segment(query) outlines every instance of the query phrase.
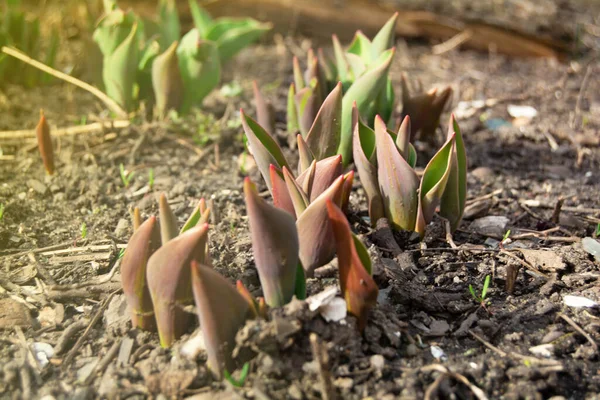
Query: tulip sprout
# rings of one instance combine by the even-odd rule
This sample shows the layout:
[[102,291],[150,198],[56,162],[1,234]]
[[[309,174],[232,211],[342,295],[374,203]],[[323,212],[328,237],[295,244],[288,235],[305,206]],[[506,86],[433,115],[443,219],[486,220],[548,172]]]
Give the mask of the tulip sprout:
[[448,220],[452,232],[456,230],[462,218],[466,199],[466,154],[461,133],[455,119],[451,117],[447,141],[428,163],[420,180],[413,168],[416,162],[416,153],[409,140],[412,119],[406,116],[397,133],[389,132],[382,118],[376,117],[374,131],[363,124],[355,109],[354,148],[354,157],[359,175],[368,197],[368,209],[373,227],[379,218],[386,217],[396,229],[415,231],[423,238],[427,224],[431,221],[438,206],[440,215]]
[[180,307],[191,303],[192,299],[189,264],[192,259],[210,266],[207,253],[207,238],[209,210],[202,199],[179,232],[176,227],[177,223],[164,194],[159,198],[160,224],[154,215],[142,223],[138,210],[134,210],[134,233],[130,239],[121,264],[122,285],[131,315],[133,326],[146,330],[158,329],[162,345],[168,348],[189,326],[189,314],[183,312]]
[[48,175],[53,175],[55,170],[54,159],[53,147],[50,134],[50,129],[45,117],[43,110],[40,110],[40,119],[38,124],[36,127],[36,133],[39,151],[45,168]]

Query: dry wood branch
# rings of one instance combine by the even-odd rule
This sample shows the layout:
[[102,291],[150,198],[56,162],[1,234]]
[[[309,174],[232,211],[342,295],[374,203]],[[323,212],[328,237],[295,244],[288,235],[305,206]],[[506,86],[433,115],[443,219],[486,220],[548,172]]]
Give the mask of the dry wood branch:
[[313,358],[317,365],[319,373],[319,378],[321,385],[321,392],[323,400],[334,400],[337,398],[334,386],[331,378],[331,374],[329,370],[329,357],[327,351],[315,333],[311,333],[310,336],[311,349]]
[[98,374],[103,372],[107,368],[110,363],[116,356],[119,350],[122,339],[117,339],[113,344],[108,351],[85,380],[84,383],[85,385],[89,385]]
[[89,84],[50,67],[40,62],[13,48],[3,46],[1,49],[4,53],[20,60],[32,66],[57,78],[63,80],[91,93],[104,103],[111,111],[121,118],[127,118],[127,113],[113,100],[100,90]]
[[423,367],[419,370],[426,372],[431,371],[436,371],[441,372],[441,375],[437,377],[435,381],[429,386],[425,394],[425,399],[433,399],[432,395],[434,394],[441,383],[447,378],[451,378],[456,380],[464,384],[475,396],[479,400],[486,400],[488,399],[484,392],[478,387],[470,383],[470,382],[464,375],[451,371],[443,365],[437,364],[427,366]]
[[[52,128],[52,137],[69,136],[83,134],[92,134],[112,130],[120,130],[129,127],[131,123],[127,120],[114,120],[116,121],[96,122],[89,124],[58,128]],[[0,140],[31,139],[35,139],[36,135],[35,130],[15,130],[13,131],[0,131]]]
[[566,315],[559,312],[558,316],[564,320],[586,339],[591,344],[593,348],[596,353],[598,352],[598,346],[597,344],[592,337],[579,326],[576,322]]
[[524,267],[538,275],[548,279],[549,277],[545,274],[540,271],[532,265],[506,250],[502,249],[501,251],[500,249],[500,254],[508,257],[517,262]]
[[84,298],[91,299],[96,299],[104,294],[120,290],[121,286],[121,282],[109,282],[101,285],[93,285],[82,288],[62,290],[48,290],[47,296],[50,300],[58,302]]
[[459,33],[448,40],[432,47],[432,53],[435,55],[440,55],[450,51],[458,47],[472,38],[473,32],[467,29]]
[[558,361],[552,360],[546,360],[528,356],[513,352],[506,352],[488,342],[484,339],[469,329],[469,334],[474,338],[480,342],[486,347],[493,351],[502,357],[510,357],[529,362],[529,363],[543,366],[562,367],[562,363]]
[[63,370],[66,369],[73,360],[75,356],[78,351],[82,346],[87,337],[91,331],[92,327],[99,321],[108,305],[112,299],[115,293],[113,293],[107,297],[92,318],[87,328],[79,338],[69,353],[68,353],[63,362],[62,365]]

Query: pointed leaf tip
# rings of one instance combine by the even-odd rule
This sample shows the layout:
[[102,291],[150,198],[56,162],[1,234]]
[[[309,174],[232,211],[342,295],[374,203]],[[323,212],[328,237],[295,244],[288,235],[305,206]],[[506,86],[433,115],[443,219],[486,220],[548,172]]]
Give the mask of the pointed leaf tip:
[[402,230],[414,231],[418,205],[418,196],[419,180],[415,172],[399,152],[382,119],[377,117],[375,121],[375,132],[379,187],[382,198],[385,215],[394,226]]
[[187,267],[191,275],[191,285],[206,348],[208,359],[208,367],[217,379],[222,379],[224,369],[231,371],[236,368],[231,354],[235,345],[235,337],[237,332],[243,325],[250,315],[250,306],[248,302],[228,280],[213,270],[194,260]]
[[159,215],[160,221],[161,239],[163,245],[178,235],[177,220],[172,210],[169,205],[165,194],[161,193],[159,197]]

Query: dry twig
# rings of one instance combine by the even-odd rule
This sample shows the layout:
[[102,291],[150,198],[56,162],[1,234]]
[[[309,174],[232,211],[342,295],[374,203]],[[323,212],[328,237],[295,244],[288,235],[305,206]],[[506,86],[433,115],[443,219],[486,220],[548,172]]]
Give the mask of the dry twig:
[[493,345],[475,333],[471,329],[467,332],[474,338],[480,342],[486,347],[493,351],[502,357],[510,357],[526,361],[530,363],[545,366],[562,367],[562,365],[559,361],[551,360],[546,360],[528,356],[513,352],[508,353]]
[[78,351],[82,346],[87,337],[91,331],[92,327],[100,320],[105,310],[112,299],[115,293],[114,292],[107,297],[92,318],[87,328],[79,338],[71,350],[67,355],[63,361],[62,366],[63,369],[66,369],[73,360]]
[[586,332],[572,319],[566,315],[562,313],[559,313],[558,316],[564,320],[570,325],[588,341],[592,346],[595,352],[598,352],[598,346],[597,344],[591,336]]
[[63,73],[40,62],[13,48],[3,46],[1,49],[4,53],[20,60],[32,66],[57,78],[63,80],[89,92],[100,100],[112,111],[121,118],[127,118],[127,114],[116,102],[101,91],[93,86],[69,75]]
[[337,398],[329,369],[329,357],[327,351],[319,340],[318,336],[314,333],[310,333],[310,337],[311,349],[314,361],[316,362],[319,373],[319,377],[321,385],[321,392],[323,400],[333,400]]
[[478,387],[470,383],[470,382],[464,375],[451,371],[443,365],[437,364],[427,366],[423,367],[419,370],[426,372],[431,371],[437,371],[441,373],[428,388],[424,397],[425,400],[431,400],[433,395],[437,390],[440,384],[447,378],[452,378],[464,384],[475,396],[479,400],[486,400],[488,399],[484,392]]

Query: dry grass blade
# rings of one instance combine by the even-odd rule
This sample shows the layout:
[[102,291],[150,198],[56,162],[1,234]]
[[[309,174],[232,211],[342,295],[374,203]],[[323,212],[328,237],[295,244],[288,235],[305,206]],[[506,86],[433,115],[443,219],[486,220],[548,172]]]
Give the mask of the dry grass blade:
[[82,89],[87,91],[95,96],[100,100],[113,112],[120,118],[127,118],[127,113],[113,100],[100,90],[89,84],[50,67],[40,62],[13,48],[3,46],[1,49],[4,53],[20,60],[34,67],[55,77],[79,87]]

